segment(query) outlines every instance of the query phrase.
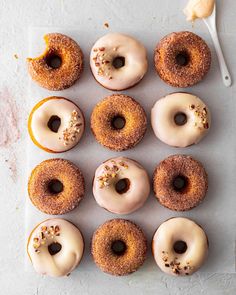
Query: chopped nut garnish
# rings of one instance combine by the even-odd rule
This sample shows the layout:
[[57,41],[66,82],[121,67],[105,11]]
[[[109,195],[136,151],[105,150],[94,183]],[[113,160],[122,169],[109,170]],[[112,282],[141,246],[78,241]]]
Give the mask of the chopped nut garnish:
[[50,226],[49,230],[47,227],[48,226],[42,226],[39,235],[33,238],[33,248],[34,248],[36,253],[40,253],[40,251],[38,249],[41,247],[40,246],[45,244],[47,239],[49,238],[53,239],[56,232],[56,235],[60,235],[60,229],[58,225],[54,226]]
[[80,126],[82,126],[82,123],[79,121],[80,117],[77,111],[75,110],[73,110],[69,121],[68,126],[67,128],[63,130],[62,135],[63,133],[63,138],[60,137],[58,138],[63,140],[63,144],[66,146],[70,143],[74,142],[79,134],[81,130]]
[[111,166],[107,165],[104,166],[104,170],[103,174],[98,177],[99,187],[102,188],[103,188],[110,185],[110,181],[115,178],[116,178],[121,169],[127,169],[128,167],[128,165],[124,162],[122,161],[118,162],[118,163],[113,160],[111,161],[112,165]]
[[189,106],[190,110],[193,110],[195,108],[195,104],[194,106],[193,104]]
[[106,28],[109,28],[109,26],[108,22],[105,22],[104,25]]
[[208,129],[209,127],[208,119],[207,115],[207,111],[206,107],[201,108],[201,106],[200,105],[194,106],[196,105],[191,105],[190,104],[189,109],[194,111],[194,114],[196,118],[196,121],[194,123],[194,127],[196,127],[200,129],[200,130],[204,129]]

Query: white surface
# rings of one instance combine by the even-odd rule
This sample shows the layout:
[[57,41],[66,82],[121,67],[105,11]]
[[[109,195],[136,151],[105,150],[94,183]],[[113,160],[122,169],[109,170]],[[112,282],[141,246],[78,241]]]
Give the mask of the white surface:
[[[25,164],[26,151],[25,147],[26,133],[26,121],[28,110],[25,106],[28,99],[26,94],[27,90],[28,78],[25,66],[25,59],[27,55],[27,26],[31,25],[56,26],[75,26],[82,30],[90,30],[108,32],[103,26],[104,21],[109,21],[110,29],[124,31],[135,28],[136,31],[146,28],[155,32],[158,40],[162,35],[162,30],[175,29],[175,30],[190,29],[190,25],[185,22],[181,10],[185,4],[185,0],[168,1],[152,0],[147,3],[143,1],[79,1],[74,0],[60,1],[56,0],[40,1],[14,1],[2,0],[0,4],[0,34],[1,38],[0,51],[1,56],[0,87],[0,93],[7,87],[11,96],[16,102],[18,108],[19,126],[22,133],[20,140],[9,148],[1,148],[0,152],[2,165],[0,171],[1,182],[0,191],[1,200],[0,265],[0,294],[41,294],[135,294],[190,294],[236,294],[236,275],[202,274],[197,274],[192,277],[179,279],[168,277],[157,270],[144,278],[142,272],[138,272],[133,275],[122,278],[115,278],[101,274],[99,270],[84,272],[83,279],[76,273],[76,283],[72,286],[69,279],[57,280],[42,278],[34,273],[27,273],[23,272],[24,256],[24,236]],[[223,47],[232,75],[235,76],[236,65],[235,48],[235,36],[236,32],[235,17],[236,2],[232,0],[219,1],[218,26]],[[211,101],[222,99],[222,105],[230,110],[236,90],[235,84],[229,89],[226,95],[222,93],[224,85],[220,83],[220,70],[211,70],[210,76],[199,87],[197,94],[202,95],[206,90],[214,90]],[[223,133],[225,120],[228,120],[228,112],[215,121],[216,125],[210,136],[215,138],[215,143],[211,148],[218,144],[216,137],[219,129]],[[174,91],[156,78],[157,88],[156,93],[152,96],[153,102],[167,91]],[[202,35],[207,34],[207,30],[203,23],[197,22],[194,31]],[[9,160],[13,160],[16,159],[17,176],[9,170]],[[97,87],[96,95],[97,99],[102,98],[101,87]],[[139,97],[145,94],[145,89],[140,86],[135,91],[139,91]],[[221,167],[216,165],[212,171],[218,172]],[[217,155],[220,160],[224,155],[224,150]],[[217,107],[211,104],[212,111],[217,112]],[[234,135],[228,133],[226,139],[231,139]],[[18,61],[12,56],[16,53],[19,57]],[[235,156],[231,163],[227,163],[228,166],[235,162]],[[78,91],[78,98],[84,93]],[[150,128],[147,137],[152,136]],[[156,148],[162,147],[156,141]],[[222,191],[222,198],[228,198]],[[217,59],[214,55],[214,65]],[[234,235],[235,228],[231,228]],[[141,142],[137,149],[142,146]],[[85,145],[86,136],[83,141]],[[214,79],[218,83],[213,83]],[[95,201],[91,197],[91,202]],[[148,261],[149,265],[151,257]]]

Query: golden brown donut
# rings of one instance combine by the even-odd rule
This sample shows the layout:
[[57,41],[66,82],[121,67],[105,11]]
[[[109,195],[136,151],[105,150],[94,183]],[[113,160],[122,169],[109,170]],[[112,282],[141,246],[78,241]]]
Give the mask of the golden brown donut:
[[46,48],[43,54],[38,57],[34,58],[28,58],[27,61],[28,66],[28,70],[33,80],[39,84],[42,87],[47,89],[56,91],[61,90],[68,88],[73,85],[80,76],[83,69],[83,55],[82,51],[80,47],[74,40],[67,36],[59,33],[50,33],[43,36],[46,44]]
[[160,40],[155,49],[154,56],[154,62],[156,70],[161,79],[168,84],[175,87],[188,87],[200,82],[203,78],[208,72],[210,68],[211,62],[211,53],[209,47],[203,39],[197,35],[191,32],[183,31],[169,34]]
[[112,275],[121,276],[134,272],[143,264],[146,258],[147,246],[147,241],[145,236],[143,232],[137,225],[130,221],[123,219],[113,219],[106,222],[97,229],[93,235],[91,247],[91,251],[94,261],[99,268],[104,272],[108,273]]
[[49,159],[42,162],[33,169],[29,178],[28,185],[28,191],[31,202],[41,211],[47,214],[55,215],[64,214],[76,208],[84,195],[85,187],[84,178],[79,168],[69,161],[64,159],[56,158],[54,159]]
[[153,179],[153,186],[154,192],[157,198],[162,205],[172,210],[181,211],[189,210],[198,205],[204,198],[206,194],[208,187],[208,179],[207,174],[202,164],[190,156],[186,155],[172,155],[167,158],[160,163],[156,168],[154,172]]
[[[91,117],[91,129],[97,141],[104,146],[112,150],[119,151],[126,150],[131,148],[135,146],[143,137],[146,131],[147,124],[147,120],[146,115],[144,110],[139,103],[132,98],[126,95],[120,94],[114,94],[105,98],[97,104],[93,110]],[[123,126],[116,126],[117,118],[123,121]]]

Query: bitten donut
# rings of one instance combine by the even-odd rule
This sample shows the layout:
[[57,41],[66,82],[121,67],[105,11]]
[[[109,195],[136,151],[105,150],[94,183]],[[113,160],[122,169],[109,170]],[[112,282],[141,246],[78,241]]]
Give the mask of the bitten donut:
[[162,205],[172,210],[181,211],[189,210],[198,205],[204,198],[206,194],[208,187],[208,179],[207,174],[202,164],[190,156],[184,155],[172,155],[167,158],[160,163],[156,168],[154,172],[153,179],[153,186],[154,192],[157,198]]
[[146,115],[144,110],[139,103],[132,98],[128,96],[120,94],[114,94],[105,98],[97,104],[93,110],[91,117],[91,129],[97,141],[104,146],[112,150],[119,151],[126,150],[131,148],[135,146],[143,137],[146,131],[147,125],[147,120]]
[[81,74],[83,67],[83,54],[78,44],[74,40],[67,36],[59,33],[50,33],[43,36],[46,44],[46,48],[43,54],[38,57],[34,58],[28,58],[27,61],[29,74],[30,74],[32,79],[42,87],[47,89],[56,91],[65,89],[73,85],[79,78]]
[[68,276],[79,264],[83,255],[84,247],[84,243],[82,235],[79,229],[71,223],[63,219],[57,219],[48,219],[37,225],[32,231],[28,239],[27,252],[35,270],[40,274],[55,277]]
[[145,47],[138,41],[130,36],[118,33],[109,33],[98,40],[94,45],[91,51],[90,58],[90,67],[95,78],[103,87],[113,90],[123,90],[131,87],[138,83],[143,77],[147,71],[148,64],[147,59],[147,53]]
[[162,98],[157,101],[151,111],[151,121],[152,127],[157,138],[158,138],[165,143],[171,146],[178,147],[186,147],[197,143],[208,133],[211,123],[211,117],[209,109],[201,99],[191,94],[185,93],[173,93]]
[[203,39],[197,35],[191,32],[185,31],[182,32],[172,33],[164,37],[157,45],[155,49],[154,56],[154,62],[156,70],[161,79],[165,82],[172,86],[177,87],[182,87],[182,88],[191,86],[201,81],[208,72],[210,68],[211,62],[211,53],[209,47]]
[[122,219],[114,219],[106,222],[97,229],[93,235],[92,239],[91,250],[92,255],[95,263],[102,271],[112,275],[121,276],[129,274],[136,271],[144,262],[146,258],[147,248],[147,241],[145,236],[143,232],[137,225],[130,221]]
[[42,162],[33,169],[29,178],[28,185],[28,191],[31,202],[41,211],[47,214],[55,215],[64,214],[72,210],[77,207],[84,195],[85,188],[84,179],[80,169],[71,162],[67,160],[57,158],[59,159],[49,159]]
[[191,275],[199,269],[206,260],[208,253],[208,239],[203,229],[193,221],[189,219],[181,217],[172,218],[162,223],[157,230],[154,235],[152,243],[152,250],[155,261],[161,270],[166,273],[171,275],[178,276]]
[[93,193],[97,203],[102,207],[113,213],[120,214],[127,214],[136,210],[142,206],[148,197],[150,192],[150,186],[148,174],[140,164],[133,160],[122,157],[118,157],[106,161],[96,169],[93,185]]
[[74,147],[80,140],[83,134],[85,126],[83,113],[76,104],[66,98],[53,96],[44,99],[37,103],[32,110],[29,116],[28,123],[28,130],[31,138],[34,143],[40,148],[48,152],[57,153],[64,152]]

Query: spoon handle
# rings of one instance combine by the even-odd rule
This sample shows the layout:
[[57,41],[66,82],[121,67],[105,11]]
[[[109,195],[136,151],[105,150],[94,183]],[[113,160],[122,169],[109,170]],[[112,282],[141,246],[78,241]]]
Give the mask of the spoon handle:
[[224,85],[227,87],[231,86],[232,82],[230,74],[225,61],[221,47],[216,29],[211,27],[212,26],[208,26],[215,48],[219,63],[221,73]]

